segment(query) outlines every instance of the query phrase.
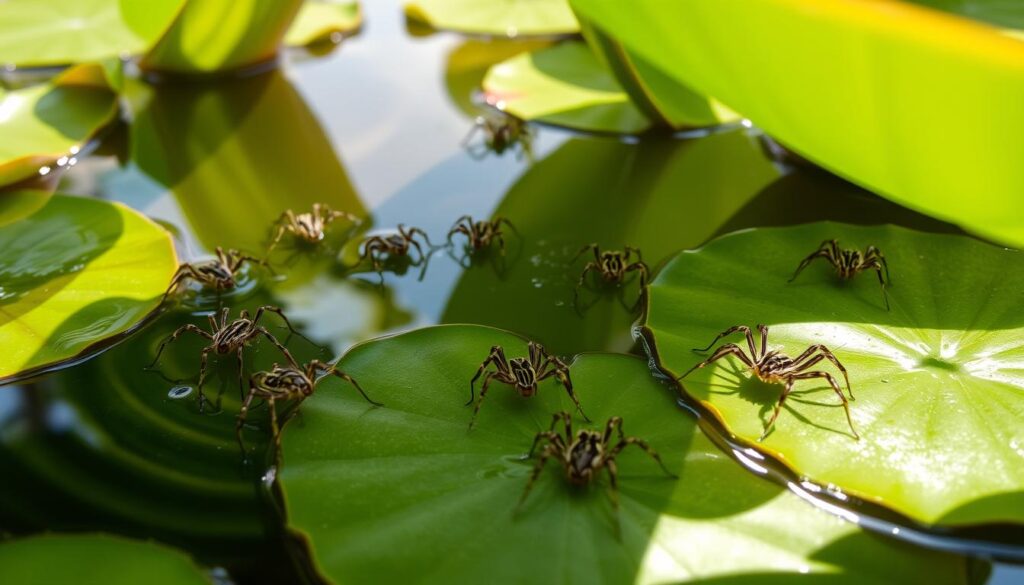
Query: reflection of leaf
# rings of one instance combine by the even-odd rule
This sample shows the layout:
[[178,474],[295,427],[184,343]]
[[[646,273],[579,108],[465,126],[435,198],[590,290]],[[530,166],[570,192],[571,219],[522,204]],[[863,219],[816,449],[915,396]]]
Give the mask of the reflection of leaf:
[[514,185],[494,214],[508,218],[520,232],[507,234],[509,246],[505,261],[495,258],[495,269],[485,262],[467,271],[448,301],[442,321],[450,323],[482,323],[528,333],[561,354],[600,349],[626,350],[631,344],[630,325],[635,317],[614,298],[620,293],[628,305],[639,295],[635,281],[619,291],[585,288],[581,290],[582,305],[594,302],[580,319],[573,307],[573,288],[588,257],[569,263],[582,245],[594,242],[615,249],[628,245],[639,247],[652,268],[676,250],[705,242],[734,213],[779,175],[777,170],[763,157],[756,143],[739,131],[688,141],[649,139],[633,145],[610,139],[573,140],[533,167]]
[[[1019,375],[1022,352],[1024,261],[1020,253],[997,248],[963,236],[931,235],[894,227],[857,227],[821,222],[793,228],[753,230],[723,237],[697,251],[679,254],[653,283],[648,321],[663,367],[679,375],[702,358],[689,350],[706,345],[719,332],[734,324],[769,324],[770,346],[795,356],[810,344],[825,343],[847,367],[856,399],[850,409],[862,440],[851,439],[837,398],[823,383],[799,383],[763,447],[809,478],[883,504],[923,522],[949,525],[1024,521],[1024,425],[1024,382]],[[753,382],[730,359],[691,374],[684,382],[688,392],[709,406],[741,438],[756,441],[781,389]],[[798,263],[824,240],[835,238],[844,246],[877,245],[887,256],[894,284],[888,291],[893,310],[886,312],[874,273],[863,274],[841,287],[825,262],[811,265],[794,283],[786,284]]]
[[409,18],[439,30],[448,30],[469,34],[517,37],[526,36],[558,36],[579,32],[579,26],[566,0],[532,0],[524,2],[517,0],[411,0],[405,4],[405,13]]
[[98,342],[129,329],[157,306],[177,264],[169,236],[164,230],[141,215],[120,205],[67,196],[54,196],[36,213],[0,228],[0,351],[4,356],[0,371],[0,381],[7,380],[19,372],[80,355]]
[[118,111],[117,96],[107,85],[101,68],[95,64],[69,70],[51,82],[9,92],[0,89],[0,157],[0,185],[10,184],[40,173],[41,166],[52,165],[63,156],[65,164],[97,131],[111,122]]
[[552,413],[572,406],[555,381],[543,383],[537,395],[525,400],[504,387],[495,387],[482,408],[478,428],[468,433],[468,380],[493,343],[503,345],[513,356],[525,351],[525,340],[504,332],[475,325],[428,328],[358,346],[340,364],[387,405],[382,408],[368,407],[352,389],[326,382],[302,407],[302,417],[286,427],[281,483],[291,527],[306,534],[320,573],[337,582],[499,583],[692,582],[727,576],[735,583],[759,583],[764,573],[795,578],[802,572],[824,576],[827,583],[962,583],[965,563],[959,557],[926,551],[881,539],[812,507],[777,486],[753,478],[715,448],[697,429],[693,419],[675,405],[674,393],[654,380],[642,360],[622,355],[583,355],[573,363],[571,372],[582,403],[598,427],[611,416],[623,416],[626,433],[648,440],[682,479],[667,478],[640,450],[626,450],[619,458],[622,538],[615,537],[605,478],[585,489],[572,490],[556,462],[545,471],[518,517],[512,513],[534,463],[518,459],[529,447],[535,433],[548,427]]
[[[190,73],[229,70],[268,59],[276,53],[282,37],[288,45],[306,45],[318,42],[337,32],[346,33],[357,29],[362,21],[358,3],[354,0],[326,1],[289,0],[282,2],[208,0],[70,0],[8,0],[0,3],[0,63],[29,67],[57,66],[144,53],[143,65],[149,68]],[[294,17],[292,28],[287,28]]]
[[[1024,90],[1024,43],[990,27],[905,3],[788,1],[698,2],[571,0],[574,9],[657,70],[700,93],[717,97],[800,155],[897,202],[1009,244],[1024,246],[1024,169],[1015,153],[1023,151],[1024,108],[1019,107]],[[965,9],[976,2],[959,2]]]
[[66,535],[49,534],[40,536],[9,541],[0,544],[0,582],[21,585],[48,585],[58,583],[74,583],[80,585],[134,585],[141,583],[156,585],[197,585],[208,584],[212,581],[182,553],[150,542],[136,541],[99,534]]
[[[280,71],[275,70],[264,74],[209,83],[162,85],[145,88],[152,93],[133,125],[133,156],[140,167],[151,177],[172,190],[188,218],[192,229],[207,248],[232,247],[257,253],[267,249],[272,224],[286,208],[301,214],[318,201],[359,216],[366,214],[327,137],[299,95]],[[332,225],[330,230],[345,230],[344,221]],[[292,240],[285,238],[282,249]]]

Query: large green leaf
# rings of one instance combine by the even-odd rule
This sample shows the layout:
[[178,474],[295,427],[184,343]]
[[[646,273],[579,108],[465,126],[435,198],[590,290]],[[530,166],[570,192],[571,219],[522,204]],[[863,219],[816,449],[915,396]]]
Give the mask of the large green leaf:
[[523,36],[558,36],[578,33],[579,26],[566,0],[413,0],[405,4],[405,12],[409,18],[439,30],[448,30],[468,34],[516,37]]
[[787,582],[809,572],[821,583],[964,582],[963,558],[926,551],[867,533],[809,505],[782,488],[750,476],[709,442],[697,429],[693,419],[676,405],[675,393],[654,380],[644,362],[628,355],[581,355],[570,368],[582,405],[595,422],[586,426],[601,428],[609,416],[623,416],[625,432],[649,441],[681,479],[668,478],[641,450],[627,450],[619,457],[621,538],[616,538],[605,478],[584,489],[571,489],[557,463],[549,466],[518,515],[512,514],[534,462],[521,460],[537,432],[548,427],[553,412],[571,408],[571,403],[554,381],[543,383],[537,396],[525,400],[503,386],[493,388],[472,433],[466,430],[472,409],[465,406],[470,378],[492,344],[504,345],[511,357],[525,352],[525,340],[503,331],[477,326],[449,326],[424,329],[355,347],[340,364],[386,407],[372,408],[350,388],[326,381],[284,432],[284,462],[280,477],[290,525],[305,534],[320,572],[335,582],[501,583],[696,582],[739,583]]
[[125,56],[144,55],[143,64],[148,68],[190,73],[212,72],[236,68],[272,58],[282,40],[289,45],[308,45],[329,38],[334,33],[350,33],[362,25],[358,1],[288,0],[284,2],[167,0],[8,0],[0,3],[0,63],[26,67],[58,66]]
[[141,583],[156,585],[200,585],[213,583],[209,575],[202,571],[183,553],[150,542],[136,541],[100,534],[65,535],[49,534],[35,537],[13,540],[0,543],[0,582],[12,585],[50,585],[58,583],[74,583],[80,585],[134,585]]
[[614,77],[595,57],[586,44],[580,41],[567,41],[552,47],[518,55],[492,67],[484,78],[483,87],[488,103],[523,120],[547,123],[587,131],[629,134],[637,134],[649,129],[653,124],[633,103]]
[[164,230],[140,214],[120,205],[82,198],[56,195],[34,214],[0,228],[0,351],[4,356],[0,371],[0,384],[17,374],[88,353],[100,341],[130,329],[157,307],[178,263],[170,238]]
[[51,82],[13,91],[6,91],[0,86],[0,136],[5,137],[0,143],[0,186],[10,184],[40,174],[46,174],[56,167],[66,165],[97,132],[113,120],[118,110],[117,97],[107,84],[101,68],[93,64],[69,70]]
[[[1024,108],[1018,107],[1024,91],[1024,42],[989,26],[905,2],[891,0],[868,2],[821,2],[817,0],[725,0],[714,2],[572,0],[573,9],[657,70],[701,94],[715,96],[804,157],[897,202],[1015,246],[1024,245],[1024,169],[1014,154],[1024,150]],[[966,12],[978,2],[958,3]]]
[[[853,440],[837,396],[821,382],[798,383],[769,436],[756,446],[815,481],[893,508],[923,523],[949,525],[1024,521],[1024,380],[1020,375],[1024,306],[1024,255],[961,236],[927,234],[890,226],[857,227],[827,222],[791,228],[752,230],[720,238],[698,251],[679,254],[652,284],[648,320],[662,368],[678,376],[703,358],[690,350],[708,345],[717,333],[733,325],[769,325],[770,345],[794,357],[811,344],[825,343],[847,367],[855,397],[849,408],[861,439]],[[737,436],[755,443],[782,389],[756,382],[730,357],[685,378],[685,389],[715,413]],[[887,257],[893,284],[888,293],[893,309],[886,312],[876,275],[866,272],[842,287],[824,261],[809,266],[794,283],[786,284],[798,264],[824,240],[835,238],[844,246],[878,246]]]

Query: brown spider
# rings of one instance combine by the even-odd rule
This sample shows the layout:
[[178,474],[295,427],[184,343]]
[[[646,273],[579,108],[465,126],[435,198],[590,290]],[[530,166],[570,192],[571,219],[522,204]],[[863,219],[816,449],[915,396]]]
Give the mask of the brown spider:
[[237,357],[239,389],[244,395],[243,374],[243,351],[250,341],[261,335],[269,339],[284,355],[290,363],[294,363],[294,359],[285,347],[264,327],[258,324],[265,311],[274,312],[280,316],[292,333],[296,332],[279,307],[263,306],[256,311],[255,316],[251,318],[246,310],[240,311],[239,318],[228,322],[229,311],[227,307],[223,308],[218,319],[212,314],[209,315],[210,333],[191,323],[180,327],[161,343],[155,358],[148,367],[152,368],[158,361],[165,347],[185,332],[191,332],[212,341],[201,353],[201,362],[198,392],[201,409],[205,401],[202,389],[205,380],[208,356],[211,352],[221,355],[235,353]]
[[788,282],[793,282],[802,271],[816,258],[825,258],[834,268],[837,275],[843,280],[851,279],[861,272],[869,270],[875,270],[880,284],[886,309],[891,310],[887,295],[886,286],[891,283],[887,262],[881,251],[874,246],[868,246],[863,253],[856,249],[840,249],[836,239],[824,241],[817,250],[804,259]]
[[[615,515],[617,533],[619,524],[618,518],[619,500],[618,494],[616,457],[628,446],[636,445],[653,458],[667,475],[674,478],[679,477],[667,468],[658,453],[642,439],[624,436],[621,417],[613,417],[608,420],[603,433],[592,430],[580,430],[574,435],[569,413],[563,411],[553,415],[551,426],[548,431],[543,431],[537,434],[526,458],[532,457],[535,450],[542,441],[546,442],[516,508],[517,512],[522,507],[550,457],[554,457],[564,468],[568,481],[574,485],[586,485],[593,481],[603,468],[607,471],[610,484],[609,493]],[[564,422],[564,436],[554,431],[559,421]],[[612,435],[617,430],[619,440],[612,445]]]
[[265,266],[266,262],[251,256],[245,255],[236,250],[231,249],[226,252],[220,247],[216,247],[216,258],[193,263],[184,263],[180,265],[175,273],[169,286],[164,295],[164,300],[186,279],[191,279],[218,292],[233,289],[236,285],[236,276],[243,263],[247,262],[260,264]]
[[325,238],[325,230],[328,225],[339,218],[345,218],[357,225],[362,223],[360,219],[350,213],[332,210],[327,204],[315,203],[312,207],[312,211],[296,215],[292,210],[286,210],[274,224],[278,229],[267,251],[267,256],[271,253],[286,232],[290,233],[300,240],[310,244],[316,244]]
[[466,406],[474,402],[475,394],[474,384],[489,365],[493,364],[496,369],[488,372],[484,377],[480,397],[475,406],[469,426],[472,430],[483,401],[488,391],[491,381],[495,380],[511,386],[521,397],[530,397],[537,393],[538,383],[550,377],[557,377],[576,406],[582,417],[589,422],[590,420],[585,414],[573,389],[568,366],[557,357],[549,355],[541,345],[531,341],[528,345],[528,357],[519,357],[508,360],[501,346],[493,346],[488,357],[481,364],[471,382],[471,397]]
[[[575,262],[579,257],[589,250],[593,251],[594,259],[586,264],[574,290],[574,303],[578,305],[579,289],[584,285],[586,276],[592,269],[599,272],[604,282],[609,283],[622,283],[627,272],[638,271],[640,275],[640,285],[641,289],[645,286],[649,273],[647,265],[643,262],[640,250],[629,246],[625,247],[624,251],[601,251],[598,244],[594,243],[585,246],[575,255],[571,262]],[[638,257],[636,262],[629,262],[634,254]]]
[[457,220],[449,232],[447,238],[450,244],[454,235],[461,233],[467,237],[469,246],[474,250],[480,250],[490,245],[493,241],[497,241],[502,255],[505,255],[505,244],[501,227],[503,223],[515,232],[516,230],[512,223],[504,217],[497,217],[491,220],[479,221],[474,221],[470,215],[464,215]]
[[[532,146],[534,138],[534,133],[532,129],[526,122],[509,115],[478,116],[474,121],[474,125],[463,140],[462,145],[472,158],[479,160],[484,158],[492,152],[500,156],[507,150],[516,148],[516,158],[521,160],[524,156],[529,160],[533,160]],[[479,132],[483,132],[483,142],[472,143],[472,139]]]
[[757,328],[761,337],[760,353],[756,348],[753,336],[749,327],[741,325],[734,326],[721,333],[706,348],[693,350],[697,352],[706,352],[717,342],[724,337],[737,332],[742,332],[745,336],[750,354],[746,355],[740,347],[730,342],[718,347],[710,357],[694,366],[678,379],[684,378],[692,372],[726,356],[733,355],[749,368],[763,382],[770,384],[783,384],[784,389],[759,441],[764,439],[772,428],[787,397],[790,393],[796,381],[805,379],[824,378],[840,398],[851,430],[856,440],[860,438],[854,427],[849,409],[848,402],[835,378],[830,374],[820,370],[806,371],[824,359],[830,360],[843,374],[850,397],[854,399],[850,385],[847,370],[825,345],[817,344],[810,346],[801,354],[793,359],[775,350],[767,351],[768,327],[758,323]]
[[280,432],[275,404],[277,400],[294,402],[286,415],[296,410],[306,398],[312,395],[319,382],[329,375],[334,375],[352,384],[365,400],[376,406],[383,406],[382,404],[370,399],[354,378],[338,369],[334,364],[313,360],[303,367],[297,364],[290,355],[286,355],[289,361],[288,365],[282,367],[275,363],[270,371],[259,371],[250,376],[250,390],[243,403],[236,424],[236,436],[243,453],[245,449],[242,437],[242,429],[252,402],[256,397],[267,401],[270,413],[271,429],[275,441],[276,453],[280,453]]
[[396,233],[385,235],[377,235],[366,238],[362,244],[362,251],[360,255],[360,261],[370,259],[375,270],[380,274],[384,260],[381,256],[396,257],[409,255],[411,247],[415,247],[421,258],[416,262],[423,262],[426,257],[420,245],[413,237],[418,234],[422,236],[427,246],[433,247],[426,233],[417,226],[407,230],[403,224],[399,224]]

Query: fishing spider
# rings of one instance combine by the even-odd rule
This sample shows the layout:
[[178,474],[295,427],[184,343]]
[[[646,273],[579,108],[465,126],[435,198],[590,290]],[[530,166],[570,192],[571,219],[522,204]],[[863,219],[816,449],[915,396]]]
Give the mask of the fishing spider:
[[241,310],[238,319],[228,322],[229,311],[227,307],[223,308],[218,319],[212,314],[208,315],[210,333],[191,323],[180,327],[161,343],[155,358],[148,367],[152,368],[158,361],[165,347],[179,337],[182,333],[191,332],[210,340],[210,344],[202,350],[198,392],[201,409],[205,401],[202,389],[205,380],[208,356],[211,352],[220,355],[235,353],[237,357],[239,389],[244,395],[243,374],[243,351],[250,341],[262,335],[269,339],[282,353],[290,363],[294,363],[294,359],[286,348],[264,327],[258,324],[265,311],[278,314],[291,332],[297,333],[279,307],[267,306],[260,306],[251,319],[247,310]]
[[[517,160],[521,160],[524,156],[529,160],[533,159],[532,147],[534,136],[533,129],[525,122],[508,114],[499,116],[479,116],[474,120],[474,125],[463,140],[462,145],[472,158],[479,160],[484,158],[491,152],[501,156],[507,150],[519,147],[516,153]],[[471,144],[472,139],[479,132],[483,132],[483,142]]]
[[466,406],[474,402],[475,394],[474,384],[489,365],[493,364],[496,369],[488,372],[484,377],[480,397],[475,406],[469,426],[472,429],[491,382],[495,380],[511,386],[521,397],[530,397],[537,393],[538,383],[550,377],[557,377],[583,418],[589,422],[590,420],[585,414],[573,389],[568,366],[557,357],[549,355],[541,345],[531,341],[528,345],[528,357],[519,357],[508,360],[501,346],[493,346],[488,357],[481,364],[471,382],[471,397]]
[[327,204],[315,203],[312,207],[312,211],[296,215],[292,210],[286,210],[274,224],[278,229],[267,251],[267,256],[271,253],[285,233],[289,232],[299,239],[310,244],[316,244],[325,238],[325,230],[328,225],[339,218],[345,218],[357,225],[362,223],[360,219],[350,213],[332,210]]
[[417,226],[407,230],[403,224],[398,224],[396,233],[372,236],[365,239],[362,244],[363,249],[359,261],[370,259],[375,270],[380,274],[384,260],[381,256],[396,257],[409,255],[411,247],[415,247],[420,256],[419,262],[424,261],[426,257],[420,245],[413,237],[417,234],[421,235],[427,246],[433,247],[426,233]]
[[[887,262],[881,251],[874,246],[868,246],[863,253],[856,249],[840,249],[837,240],[833,239],[824,241],[817,250],[804,259],[788,282],[793,282],[802,271],[816,258],[825,258],[834,268],[837,275],[843,280],[849,280],[861,272],[869,270],[875,270],[880,284],[886,309],[891,310],[887,295],[886,285],[891,283]],[[883,279],[883,268],[885,273]]]
[[225,252],[220,246],[215,249],[216,258],[193,263],[182,263],[175,273],[170,284],[163,297],[165,299],[175,290],[180,283],[186,279],[191,279],[218,292],[231,289],[236,286],[236,276],[243,263],[248,262],[266,265],[265,261],[243,254],[233,248]]
[[469,246],[474,250],[480,250],[490,245],[493,241],[497,241],[502,254],[505,254],[505,244],[501,227],[503,223],[515,232],[516,230],[512,223],[504,217],[497,217],[491,220],[475,221],[468,215],[464,215],[457,220],[449,232],[447,238],[450,244],[454,235],[461,233],[467,237]]
[[[635,445],[653,458],[667,475],[674,478],[679,477],[667,468],[658,453],[642,439],[624,436],[621,417],[612,417],[607,421],[603,433],[592,430],[580,430],[574,436],[570,413],[562,411],[554,414],[549,430],[537,433],[530,450],[525,458],[530,458],[540,443],[545,442],[537,462],[517,505],[517,511],[522,507],[549,459],[553,457],[563,466],[568,481],[574,485],[586,485],[593,481],[603,468],[607,471],[610,484],[609,494],[615,514],[617,530],[619,525],[618,516],[619,504],[616,457],[628,446]],[[564,436],[554,430],[560,420],[564,423]],[[617,431],[618,441],[612,444],[612,434]]]
[[252,402],[255,398],[266,399],[270,413],[271,427],[277,452],[280,453],[280,431],[275,404],[277,400],[293,402],[293,406],[289,407],[289,413],[297,409],[305,399],[312,395],[319,382],[328,376],[334,375],[351,384],[370,403],[376,406],[383,406],[382,404],[370,399],[354,378],[348,374],[337,369],[336,364],[326,363],[316,360],[311,361],[303,367],[296,363],[289,354],[285,354],[289,362],[284,368],[274,363],[271,371],[262,371],[254,373],[250,378],[250,389],[242,405],[236,424],[236,436],[243,453],[245,449],[242,437],[242,429]]
[[[640,275],[640,285],[641,289],[645,286],[649,273],[648,266],[643,262],[640,250],[629,246],[625,247],[624,251],[616,251],[606,250],[602,252],[598,244],[593,243],[584,246],[574,257],[570,263],[574,262],[588,250],[592,250],[595,259],[586,264],[574,290],[574,304],[578,305],[579,289],[584,285],[586,276],[592,269],[598,271],[605,283],[622,283],[627,272],[638,271]],[[635,253],[637,260],[631,263],[631,258]]]
[[825,345],[817,344],[810,346],[801,354],[793,359],[775,350],[767,351],[768,327],[758,323],[757,328],[761,337],[760,353],[756,348],[753,336],[749,327],[741,325],[734,326],[721,333],[706,348],[693,350],[697,352],[706,352],[717,342],[724,337],[737,332],[742,332],[745,336],[750,354],[746,355],[740,347],[730,342],[718,347],[710,357],[694,366],[678,379],[682,379],[692,372],[726,356],[733,355],[742,362],[763,382],[770,384],[783,384],[784,389],[766,426],[764,431],[758,440],[763,440],[771,429],[796,381],[805,379],[824,378],[841,400],[851,431],[856,439],[860,438],[854,427],[849,409],[848,401],[834,377],[828,373],[820,370],[806,371],[826,358],[835,365],[843,374],[851,400],[854,399],[848,376],[847,370]]

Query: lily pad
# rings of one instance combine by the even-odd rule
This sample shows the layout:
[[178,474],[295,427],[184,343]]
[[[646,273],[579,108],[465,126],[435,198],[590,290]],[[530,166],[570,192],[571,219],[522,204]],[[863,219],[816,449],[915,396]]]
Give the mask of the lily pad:
[[552,47],[518,55],[492,67],[484,78],[483,89],[488,103],[523,120],[546,123],[580,130],[624,134],[638,134],[652,128],[652,121],[641,112],[615,78],[600,62],[586,44],[580,41],[567,41]]
[[[831,223],[817,223],[792,228],[751,230],[722,237],[696,251],[682,253],[669,263],[651,286],[648,322],[662,369],[679,376],[703,358],[690,349],[706,346],[721,331],[736,324],[770,326],[769,346],[794,357],[812,344],[827,344],[847,368],[855,397],[849,408],[861,440],[853,439],[837,397],[825,384],[811,382],[798,384],[767,438],[757,443],[782,388],[756,382],[730,357],[691,374],[683,381],[687,392],[702,403],[735,434],[813,481],[888,507],[922,523],[947,526],[995,523],[1024,523],[1024,381],[1019,374],[1024,348],[1019,341],[1024,333],[1024,255],[963,236],[929,234],[891,226],[860,227]],[[786,284],[799,262],[824,241],[836,237],[842,246],[879,246],[888,260],[893,283],[888,292],[892,311],[886,311],[876,276],[868,272],[841,286],[824,260],[809,266],[794,283]]]
[[86,65],[69,70],[51,82],[13,91],[6,91],[0,86],[0,133],[4,138],[0,143],[0,185],[7,185],[52,170],[60,160],[63,166],[101,129],[113,121],[118,111],[117,94],[108,86],[102,68],[97,65]]
[[570,365],[581,403],[595,422],[590,426],[577,419],[575,426],[601,428],[610,416],[623,416],[625,433],[647,439],[680,479],[669,478],[640,449],[624,451],[618,459],[621,500],[621,538],[617,537],[605,479],[583,489],[571,489],[557,465],[550,465],[517,515],[512,514],[535,461],[521,460],[537,432],[548,428],[553,411],[571,409],[571,403],[554,381],[544,382],[536,396],[526,399],[497,386],[484,405],[475,431],[467,432],[471,409],[465,406],[470,378],[492,344],[501,344],[513,355],[524,353],[526,340],[505,332],[480,326],[446,326],[423,329],[357,346],[342,359],[341,366],[387,406],[372,408],[349,388],[326,381],[284,431],[284,461],[280,480],[290,526],[305,536],[320,574],[335,582],[501,583],[698,582],[762,583],[766,579],[794,579],[809,573],[828,583],[965,582],[964,559],[920,549],[873,535],[811,506],[780,487],[749,476],[699,432],[694,420],[676,405],[675,393],[655,380],[642,360],[627,355],[582,355]]
[[474,95],[479,92],[483,79],[490,67],[499,62],[504,61],[518,54],[549,46],[551,41],[541,40],[528,41],[499,39],[478,40],[472,39],[463,42],[448,54],[445,72],[445,80],[450,100],[464,113],[473,117],[480,115],[480,108]]
[[0,227],[0,352],[5,356],[0,369],[0,383],[9,382],[21,372],[36,369],[86,354],[101,341],[131,329],[157,306],[177,265],[177,259],[169,236],[163,229],[140,214],[120,205],[83,198],[55,195],[38,211],[16,222]]
[[359,0],[305,0],[284,38],[285,44],[291,46],[307,46],[335,39],[335,35],[346,35],[356,31],[362,26],[363,16]]
[[446,30],[475,35],[488,35],[514,37],[529,36],[561,36],[579,33],[579,26],[567,0],[412,0],[404,6],[407,17],[437,30]]
[[151,542],[137,541],[100,534],[64,535],[49,534],[40,536],[0,542],[0,582],[21,585],[48,585],[56,583],[75,583],[81,585],[113,585],[145,583],[156,585],[208,585],[213,583],[208,574],[201,570],[183,553]]

